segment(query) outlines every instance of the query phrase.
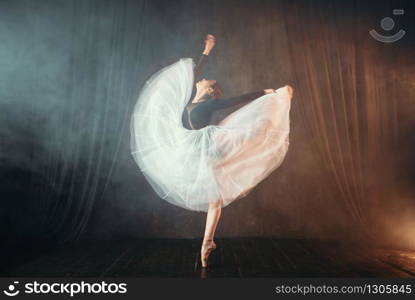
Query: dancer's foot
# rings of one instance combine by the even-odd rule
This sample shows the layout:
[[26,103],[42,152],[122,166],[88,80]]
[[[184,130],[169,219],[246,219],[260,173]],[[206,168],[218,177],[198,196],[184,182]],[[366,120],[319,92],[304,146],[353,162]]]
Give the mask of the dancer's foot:
[[290,85],[286,85],[288,93],[291,98],[293,97],[294,90],[293,89]]
[[214,241],[212,240],[205,240],[204,242],[203,240],[201,251],[201,259],[202,267],[205,268],[207,267],[208,259],[208,258],[212,251],[216,249],[216,245]]

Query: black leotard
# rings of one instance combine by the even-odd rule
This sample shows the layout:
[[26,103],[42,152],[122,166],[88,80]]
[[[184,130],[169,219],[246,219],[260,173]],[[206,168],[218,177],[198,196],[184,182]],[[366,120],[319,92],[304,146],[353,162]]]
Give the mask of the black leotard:
[[[211,99],[196,103],[191,103],[191,101],[187,104],[182,117],[183,125],[188,129],[199,129],[214,123],[212,121],[212,116],[214,112],[234,106],[241,104],[246,104],[251,101],[263,95],[264,95],[264,91],[262,90],[255,92],[249,93],[234,97],[222,99]],[[196,82],[199,78],[201,72],[202,66],[206,63],[207,57],[206,55],[202,55],[199,61],[194,70],[194,81]],[[216,122],[220,122],[226,115],[219,120],[216,120]],[[193,100],[193,94],[191,98]]]

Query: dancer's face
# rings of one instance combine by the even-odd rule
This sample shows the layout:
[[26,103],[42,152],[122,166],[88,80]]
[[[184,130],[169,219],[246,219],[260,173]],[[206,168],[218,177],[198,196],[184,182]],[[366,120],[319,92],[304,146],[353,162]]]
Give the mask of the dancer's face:
[[197,93],[200,95],[212,95],[214,92],[214,85],[216,84],[216,80],[208,80],[204,78],[203,79],[197,82],[196,85]]

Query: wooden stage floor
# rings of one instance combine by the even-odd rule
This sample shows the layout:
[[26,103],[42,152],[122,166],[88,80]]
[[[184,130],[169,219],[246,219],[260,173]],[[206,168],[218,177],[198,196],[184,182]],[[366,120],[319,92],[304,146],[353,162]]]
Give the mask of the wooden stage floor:
[[28,277],[199,277],[205,278],[214,277],[354,277],[404,278],[415,277],[415,251],[347,246],[342,245],[336,241],[292,239],[262,238],[216,238],[217,248],[210,256],[208,269],[201,269],[199,254],[201,239],[144,239],[96,242],[79,242],[59,247],[33,260],[7,270],[5,276]]

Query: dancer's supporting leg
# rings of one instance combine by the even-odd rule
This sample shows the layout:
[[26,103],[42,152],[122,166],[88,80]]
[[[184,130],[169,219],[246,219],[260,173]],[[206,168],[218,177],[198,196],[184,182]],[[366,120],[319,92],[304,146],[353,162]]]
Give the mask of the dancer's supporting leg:
[[201,251],[201,257],[202,267],[206,267],[207,265],[208,258],[211,252],[216,248],[216,244],[214,242],[214,236],[221,214],[221,212],[223,203],[222,199],[218,201],[210,201],[209,208],[207,214],[205,231]]

